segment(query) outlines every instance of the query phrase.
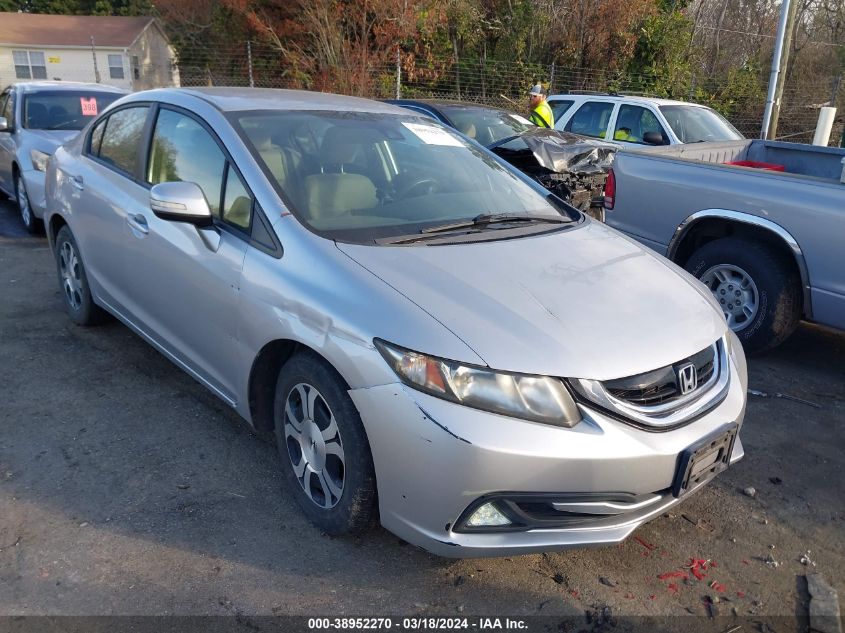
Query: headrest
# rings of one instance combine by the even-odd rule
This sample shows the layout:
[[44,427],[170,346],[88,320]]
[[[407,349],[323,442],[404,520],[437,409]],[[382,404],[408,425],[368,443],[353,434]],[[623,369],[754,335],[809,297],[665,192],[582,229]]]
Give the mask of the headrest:
[[342,173],[328,173],[308,176],[305,180],[305,190],[308,210],[312,219],[318,219],[337,216],[358,209],[368,209],[374,207],[377,203],[376,188],[370,179],[363,175]]
[[326,131],[321,147],[321,159],[324,164],[341,164],[353,162],[359,152],[379,141],[380,137],[376,131],[363,128],[352,128],[340,126],[334,126]]

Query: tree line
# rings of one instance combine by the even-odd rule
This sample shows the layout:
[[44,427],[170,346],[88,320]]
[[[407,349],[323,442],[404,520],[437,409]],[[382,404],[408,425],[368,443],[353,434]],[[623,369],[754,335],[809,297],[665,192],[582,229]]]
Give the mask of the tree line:
[[[19,0],[0,0],[0,9],[48,13],[111,15],[155,15],[159,17],[181,58],[197,64],[243,55],[241,43],[250,40],[271,53],[260,58],[255,71],[283,78],[288,86],[372,95],[379,70],[398,62],[405,79],[434,82],[447,75],[460,95],[462,77],[487,69],[486,76],[494,76],[497,64],[526,69],[525,87],[536,81],[550,81],[547,69],[552,66],[602,74],[605,89],[637,89],[661,96],[699,100],[718,106],[725,113],[751,99],[764,100],[781,2],[774,0]],[[845,72],[845,2],[841,0],[792,0],[798,4],[790,53],[787,94],[819,104],[835,96],[836,82]]]

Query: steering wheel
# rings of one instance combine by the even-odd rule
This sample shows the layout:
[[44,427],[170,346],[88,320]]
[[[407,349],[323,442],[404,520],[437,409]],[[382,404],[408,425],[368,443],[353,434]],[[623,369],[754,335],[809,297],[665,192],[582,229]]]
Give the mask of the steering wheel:
[[439,189],[439,184],[435,179],[428,177],[421,177],[416,180],[396,191],[396,199],[401,199],[436,193]]

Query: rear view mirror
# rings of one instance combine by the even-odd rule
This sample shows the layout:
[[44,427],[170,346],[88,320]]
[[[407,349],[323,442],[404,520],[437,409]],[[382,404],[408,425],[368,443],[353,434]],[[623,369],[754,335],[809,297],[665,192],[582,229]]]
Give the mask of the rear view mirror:
[[150,191],[150,207],[156,216],[164,220],[189,223],[199,227],[212,226],[212,215],[206,199],[201,189],[195,182],[167,182],[154,185]]
[[657,132],[646,132],[643,136],[644,143],[651,145],[663,145],[667,144],[664,139],[661,133]]
[[9,127],[8,120],[4,117],[0,117],[0,132],[5,131],[9,131]]

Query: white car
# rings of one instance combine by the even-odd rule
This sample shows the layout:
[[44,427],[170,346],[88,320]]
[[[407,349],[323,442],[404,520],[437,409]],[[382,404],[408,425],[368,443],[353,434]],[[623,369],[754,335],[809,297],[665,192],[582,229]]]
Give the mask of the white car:
[[590,137],[608,140],[627,146],[660,145],[670,145],[708,141],[740,140],[745,137],[721,115],[711,108],[697,104],[680,101],[634,96],[626,96],[609,93],[592,93],[586,94],[572,93],[548,96],[548,102],[554,113],[555,129]]

